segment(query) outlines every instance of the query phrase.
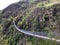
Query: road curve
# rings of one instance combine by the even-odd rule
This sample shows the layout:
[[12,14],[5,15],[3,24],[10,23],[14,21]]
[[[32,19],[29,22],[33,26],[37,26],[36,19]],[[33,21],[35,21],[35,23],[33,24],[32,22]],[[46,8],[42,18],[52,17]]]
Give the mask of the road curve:
[[[51,38],[47,36],[49,34],[44,32],[38,32],[40,33],[36,32],[33,32],[20,29],[19,29],[15,23],[16,18],[20,16],[18,16],[14,18],[13,21],[14,26],[16,29],[18,31],[27,35],[40,38],[49,40],[58,42],[60,45],[60,39]],[[60,5],[60,2],[59,3]]]
[[[19,32],[32,36],[44,39],[55,41],[59,43],[60,41],[60,39],[51,38],[47,36],[45,36],[48,35],[43,32],[40,32],[39,31],[40,35],[35,32],[28,31],[20,29],[16,26],[15,21],[13,19],[14,26]],[[41,33],[44,33],[46,35],[42,35]]]

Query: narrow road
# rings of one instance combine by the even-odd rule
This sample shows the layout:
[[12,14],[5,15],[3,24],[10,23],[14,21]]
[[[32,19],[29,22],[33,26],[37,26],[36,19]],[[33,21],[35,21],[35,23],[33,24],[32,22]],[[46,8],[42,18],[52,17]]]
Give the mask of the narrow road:
[[20,29],[16,26],[15,22],[13,20],[14,26],[18,31],[27,35],[28,35],[40,38],[50,40],[55,41],[59,43],[60,41],[60,39],[51,38],[46,35],[49,33],[41,32],[37,33],[39,32],[33,32]]
[[[49,34],[45,32],[33,32],[20,29],[16,26],[15,21],[16,18],[19,17],[18,15],[17,17],[15,17],[13,21],[14,25],[14,26],[17,30],[18,31],[27,35],[30,35],[31,36],[40,38],[49,40],[58,42],[60,45],[60,39],[51,38],[47,36]],[[60,2],[56,2],[51,4],[46,5],[46,7],[52,6],[52,5],[56,4],[60,4]]]

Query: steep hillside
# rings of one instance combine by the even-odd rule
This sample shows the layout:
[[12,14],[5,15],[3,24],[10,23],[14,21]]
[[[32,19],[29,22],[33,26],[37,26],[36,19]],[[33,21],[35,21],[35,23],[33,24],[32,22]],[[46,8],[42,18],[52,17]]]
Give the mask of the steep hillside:
[[59,0],[57,3],[57,0],[55,4],[55,2],[53,3],[49,2],[51,1],[45,0],[37,0],[31,1],[33,0],[29,1],[31,0],[27,1],[21,1],[17,3],[12,4],[7,7],[2,11],[0,17],[1,15],[0,20],[1,18],[0,25],[0,36],[1,34],[0,39],[1,37],[0,41],[0,45],[60,45],[55,42],[53,42],[46,40],[41,39],[34,37],[25,35],[25,34],[18,32],[15,28],[13,24],[13,20],[11,19],[13,19],[18,16],[18,17],[15,22],[16,22],[17,26],[21,29],[27,30],[28,32],[28,30],[34,32],[47,32],[49,37],[54,36],[52,37],[59,38],[60,40],[60,20],[59,22],[60,18],[60,7]]

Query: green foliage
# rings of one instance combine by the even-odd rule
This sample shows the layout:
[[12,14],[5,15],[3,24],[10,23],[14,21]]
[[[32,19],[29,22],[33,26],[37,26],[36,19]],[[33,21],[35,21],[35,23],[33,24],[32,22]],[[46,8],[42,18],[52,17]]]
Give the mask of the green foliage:
[[[37,31],[37,32],[43,31],[43,32],[49,32],[48,36],[51,37],[53,33],[52,33],[52,30],[56,31],[54,29],[57,28],[57,26],[59,26],[60,23],[60,14],[58,12],[57,17],[55,17],[53,16],[53,18],[55,20],[55,22],[52,21],[52,22],[49,22],[49,21],[42,21],[42,22],[40,21],[39,16],[40,16],[40,12],[39,15],[37,14],[37,15],[33,15],[34,14],[33,12],[35,11],[35,9],[39,7],[40,8],[40,7],[50,7],[55,4],[55,2],[54,3],[43,3],[43,2],[39,2],[38,4],[33,4],[33,5],[35,5],[35,6],[31,6],[32,4],[30,5],[31,7],[28,8],[26,12],[26,15],[18,14],[24,16],[22,17],[22,20],[20,20],[18,21],[17,26],[21,25],[20,26],[23,25],[22,29],[29,30],[30,31],[31,30],[32,32],[36,32]],[[24,42],[23,39],[25,38],[26,35],[23,34],[17,31],[16,30],[14,27],[13,22],[7,30],[6,34],[3,35],[3,32],[2,32],[3,31],[3,25],[6,25],[8,22],[11,21],[11,18],[13,18],[13,17],[10,17],[8,19],[0,17],[0,22],[2,22],[2,23],[0,23],[0,45],[23,45]],[[57,45],[57,43],[52,41],[52,42],[51,41],[45,40],[44,39],[39,39],[40,38],[32,37],[32,36],[27,36],[26,40],[25,41],[27,40],[27,43],[26,43],[27,45]],[[49,25],[48,26],[45,26],[45,24],[48,24],[46,22],[48,22],[49,24],[53,22],[53,24]],[[44,14],[43,15],[41,14],[44,19],[44,17],[48,17]],[[54,23],[58,23],[58,25],[54,25]],[[31,2],[34,2],[34,0],[30,0]],[[24,8],[25,4],[22,5]],[[2,16],[2,14],[0,14],[0,16]],[[58,36],[55,37],[58,38]],[[33,14],[32,14],[33,13]],[[58,18],[57,17],[58,17]],[[45,27],[44,26],[45,26]],[[31,29],[30,29],[31,28]],[[30,30],[29,29],[30,29]],[[1,34],[2,33],[2,34]]]

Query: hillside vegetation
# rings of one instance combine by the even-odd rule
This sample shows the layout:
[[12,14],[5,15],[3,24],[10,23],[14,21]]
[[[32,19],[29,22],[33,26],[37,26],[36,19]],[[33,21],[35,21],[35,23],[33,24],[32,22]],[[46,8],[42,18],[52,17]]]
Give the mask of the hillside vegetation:
[[60,39],[60,2],[56,0],[32,0],[34,1],[30,0],[26,0],[28,1],[21,1],[10,5],[4,9],[5,10],[0,11],[1,12],[0,15],[0,45],[60,45],[60,44],[55,41],[46,40],[34,37],[27,35],[24,34],[16,30],[13,24],[12,18],[13,19],[15,18],[18,17],[15,21],[17,26],[21,29],[28,30],[26,31],[39,32],[44,32],[48,33],[49,38],[50,37],[53,37],[57,39]]

